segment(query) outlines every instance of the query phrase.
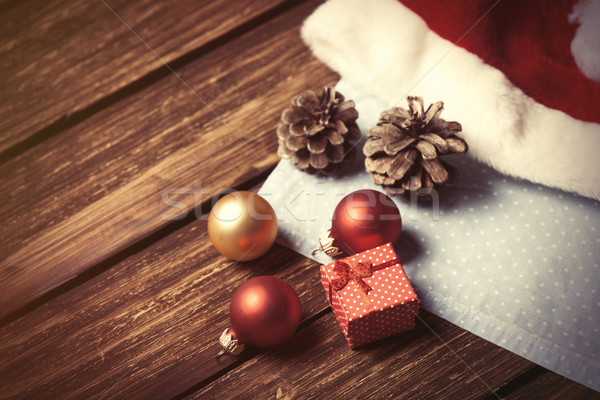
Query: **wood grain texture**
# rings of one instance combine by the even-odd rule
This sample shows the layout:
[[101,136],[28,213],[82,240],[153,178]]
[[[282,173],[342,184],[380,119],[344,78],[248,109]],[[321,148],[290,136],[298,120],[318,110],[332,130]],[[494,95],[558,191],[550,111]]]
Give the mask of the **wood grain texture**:
[[[207,398],[264,398],[280,389],[285,394],[295,393],[299,397],[318,397],[339,387],[341,398],[352,398],[355,393],[365,397],[402,394],[420,394],[450,399],[462,388],[478,395],[485,394],[484,386],[451,351],[455,352],[493,388],[513,378],[532,365],[528,362],[428,313],[421,314],[428,325],[449,344],[447,348],[423,323],[417,323],[417,329],[367,346],[355,352],[349,350],[331,311],[321,320],[305,325],[290,344],[261,352],[251,348],[241,359],[226,355],[216,360],[214,356],[219,349],[216,339],[228,323],[228,306],[234,290],[249,277],[268,274],[277,276],[289,282],[299,295],[303,309],[303,319],[309,322],[329,308],[321,284],[318,264],[278,244],[259,260],[237,264],[222,257],[210,244],[206,231],[206,221],[197,220],[67,293],[53,299],[23,317],[0,329],[0,398],[22,397],[99,398],[166,398],[186,392],[224,370],[234,369],[193,396]],[[354,378],[361,382],[362,390],[356,391]],[[386,382],[403,382],[391,386]]]
[[530,382],[519,389],[509,394],[505,398],[508,400],[531,399],[562,400],[595,400],[600,399],[600,393],[595,391],[575,382],[551,372],[547,372],[539,378]]
[[[0,153],[59,119],[67,120],[70,115],[89,106],[163,66],[157,55],[169,62],[220,37],[286,0],[264,0],[206,1],[178,0],[167,2],[110,0],[96,1],[76,0],[62,1],[58,0],[42,1],[29,0],[19,2],[0,15],[0,130]],[[156,53],[152,53],[140,38]]]
[[121,101],[70,129],[46,141],[0,167],[0,210],[2,246],[0,250],[0,315],[3,316],[160,228],[215,194],[257,175],[277,162],[275,129],[280,113],[295,93],[336,81],[337,76],[316,60],[299,38],[299,27],[302,21],[320,2],[312,1],[295,8],[253,31],[230,42],[177,71],[186,84],[171,75],[142,91]]
[[260,398],[279,399],[283,398],[388,399],[404,398],[417,399],[475,399],[489,395],[509,379],[530,368],[532,364],[429,313],[421,312],[421,317],[431,330],[420,320],[415,329],[365,346],[354,351],[350,350],[332,313],[298,332],[293,340],[284,347],[261,354],[240,366],[188,397],[191,399],[216,398]]
[[255,261],[237,264],[222,257],[212,246],[207,237],[205,221],[197,220],[84,284],[50,301],[23,317],[0,329],[0,398],[20,397],[77,399],[86,398],[170,398],[238,361],[232,356],[214,357],[221,348],[216,341],[223,330],[228,327],[228,306],[234,290],[249,277],[268,274],[285,279],[300,294],[304,319],[327,307],[326,299],[319,290],[318,265],[287,249],[277,245],[265,256]]

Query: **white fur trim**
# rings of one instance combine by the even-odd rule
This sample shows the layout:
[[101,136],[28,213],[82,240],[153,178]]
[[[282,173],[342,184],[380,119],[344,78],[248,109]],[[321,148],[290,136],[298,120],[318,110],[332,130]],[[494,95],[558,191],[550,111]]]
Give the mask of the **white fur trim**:
[[576,31],[575,36],[571,44],[571,51],[579,68],[587,77],[596,82],[600,83],[600,0],[587,0],[579,3],[575,5],[573,11],[569,16],[569,22],[574,23],[576,22],[580,24]]
[[460,122],[472,156],[506,174],[600,199],[600,165],[598,161],[600,145],[600,124],[582,122],[562,112],[548,108],[538,103],[511,84],[502,72],[486,64],[478,57],[442,38],[428,28],[425,22],[416,14],[395,0],[329,0],[315,11],[307,20],[302,29],[302,36],[317,57],[361,89],[376,96],[389,106],[400,105],[406,107],[405,98],[408,94],[423,96],[427,104],[441,99],[445,105],[444,118]]

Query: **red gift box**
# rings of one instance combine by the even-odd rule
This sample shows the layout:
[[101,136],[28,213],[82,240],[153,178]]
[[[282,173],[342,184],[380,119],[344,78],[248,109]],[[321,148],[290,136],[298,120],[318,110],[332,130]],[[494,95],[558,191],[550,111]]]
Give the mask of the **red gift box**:
[[399,261],[391,243],[383,245],[331,263],[321,266],[321,281],[325,289],[326,295],[349,345],[352,349],[377,340],[415,328],[415,319],[420,303]]

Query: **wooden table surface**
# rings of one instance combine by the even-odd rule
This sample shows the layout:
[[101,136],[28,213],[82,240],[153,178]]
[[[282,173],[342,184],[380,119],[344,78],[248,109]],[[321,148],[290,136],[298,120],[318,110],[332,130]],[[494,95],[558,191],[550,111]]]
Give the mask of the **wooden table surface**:
[[[135,398],[339,398],[493,399],[498,398],[600,398],[600,394],[553,373],[422,310],[416,329],[352,351],[348,348],[319,284],[318,264],[276,244],[263,258],[239,264],[224,258],[209,244],[205,219],[215,196],[229,189],[257,189],[278,162],[275,129],[281,112],[297,92],[335,83],[340,77],[314,58],[299,36],[300,24],[322,1],[250,1],[0,0],[0,326],[0,398],[130,399]],[[239,357],[225,355],[217,359],[219,334],[228,326],[228,307],[233,291],[250,277],[267,274],[283,278],[297,290],[303,307],[302,324],[291,341],[273,349],[250,348]],[[176,193],[186,212],[167,206],[164,194]]]

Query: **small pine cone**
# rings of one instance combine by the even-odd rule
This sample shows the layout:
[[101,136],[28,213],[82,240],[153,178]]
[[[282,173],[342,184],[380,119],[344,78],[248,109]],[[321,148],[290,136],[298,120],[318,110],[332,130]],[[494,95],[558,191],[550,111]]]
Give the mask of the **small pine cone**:
[[424,112],[423,98],[408,96],[409,111],[399,106],[381,113],[378,124],[370,129],[367,134],[368,138],[363,148],[366,157],[365,166],[375,184],[382,185],[388,196],[400,195],[404,197],[410,197],[411,192],[416,193],[420,201],[430,200],[432,191],[439,191],[446,185],[451,185],[458,180],[458,170],[438,158],[442,155],[454,153],[465,153],[468,149],[466,142],[455,134],[463,129],[458,122],[442,120],[439,116],[443,109],[443,103],[440,101],[430,105]]
[[320,173],[328,174],[334,172],[341,162],[353,156],[353,144],[362,136],[356,122],[358,115],[354,101],[345,101],[343,95],[330,86],[326,86],[319,98],[311,91],[305,91],[293,98],[291,102],[291,106],[282,112],[281,121],[277,129],[278,141],[278,155],[282,158],[290,158],[294,166],[311,174]]

